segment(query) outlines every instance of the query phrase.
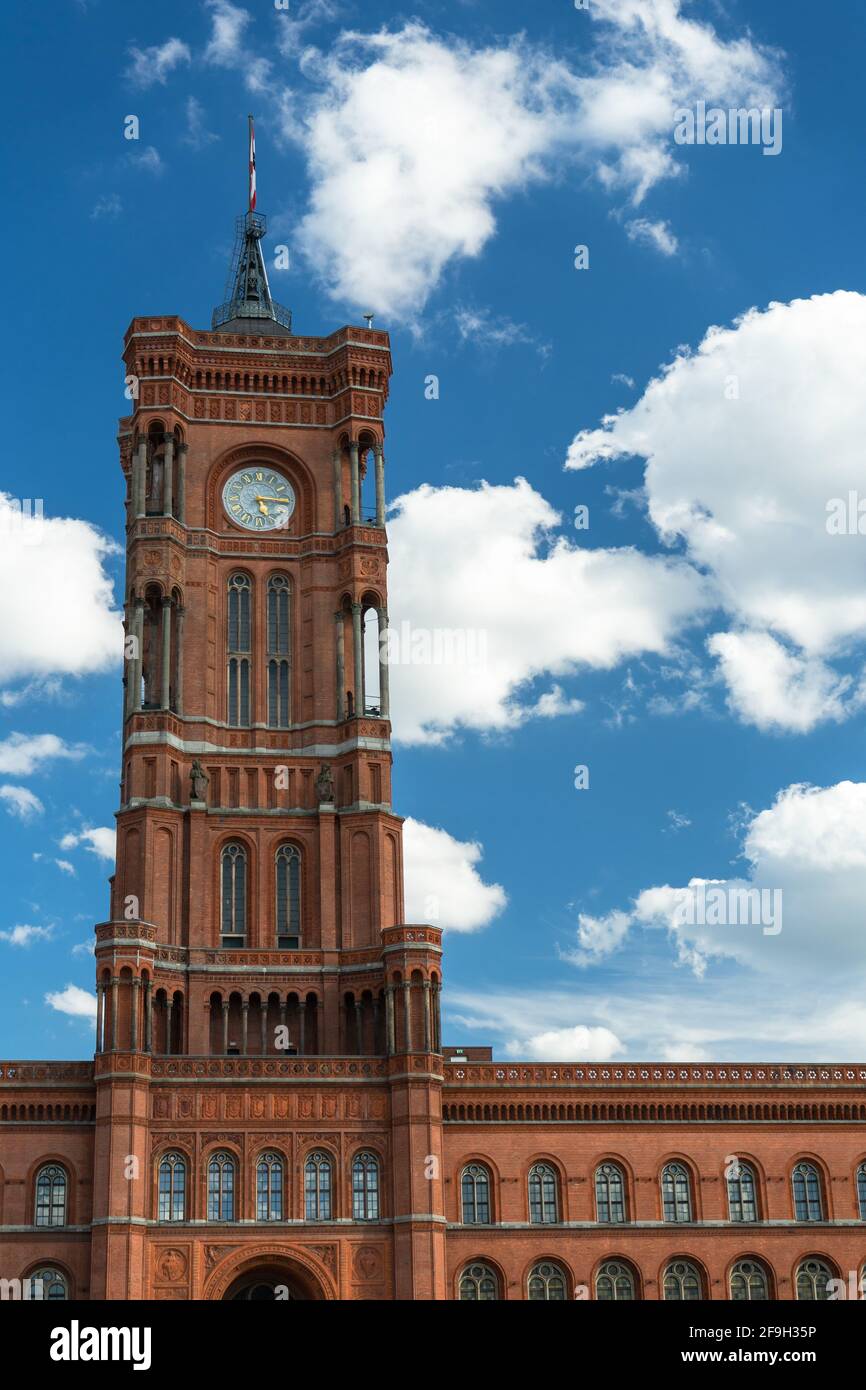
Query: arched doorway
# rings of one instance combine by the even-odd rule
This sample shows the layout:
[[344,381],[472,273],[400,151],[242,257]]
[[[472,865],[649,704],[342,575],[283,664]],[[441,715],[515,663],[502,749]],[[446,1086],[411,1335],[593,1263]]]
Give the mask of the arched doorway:
[[259,1252],[258,1255],[236,1256],[231,1265],[205,1292],[205,1296],[223,1301],[317,1301],[335,1297],[335,1290],[327,1286],[330,1282],[324,1271],[320,1274],[303,1256],[295,1257],[274,1252]]
[[236,1279],[225,1293],[223,1301],[308,1301],[311,1296],[307,1288],[299,1281],[282,1270],[266,1266],[254,1269]]

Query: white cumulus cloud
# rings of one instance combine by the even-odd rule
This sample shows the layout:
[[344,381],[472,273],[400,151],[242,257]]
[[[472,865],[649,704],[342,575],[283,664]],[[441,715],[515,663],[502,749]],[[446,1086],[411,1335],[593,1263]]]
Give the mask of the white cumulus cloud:
[[64,850],[70,850],[82,845],[91,853],[102,859],[111,862],[115,860],[116,832],[115,827],[86,827],[78,832],[67,832],[60,841],[60,848]]
[[473,489],[422,487],[397,499],[389,526],[392,598],[391,691],[395,737],[407,742],[441,742],[460,727],[482,730],[508,730],[531,718],[578,712],[581,702],[568,699],[557,685],[530,699],[526,684],[538,678],[563,677],[584,668],[610,669],[628,655],[665,652],[678,632],[701,613],[706,600],[703,583],[692,567],[678,558],[645,556],[633,549],[589,549],[557,532],[561,517],[523,478],[508,487],[483,484]]
[[0,550],[0,677],[3,681],[102,671],[119,662],[122,654],[122,624],[114,603],[112,582],[103,565],[109,556],[119,553],[118,547],[87,521],[22,515],[14,499],[0,493],[0,531],[4,537]]
[[34,941],[49,940],[53,937],[53,928],[31,925],[17,925],[9,930],[0,930],[0,939],[16,946],[27,947]]
[[[707,878],[696,875],[680,885],[658,884],[640,890],[629,909],[609,914],[616,927],[593,926],[593,919],[580,919],[576,947],[564,957],[577,965],[595,965],[633,941],[639,931],[665,930],[672,944],[676,961],[702,979],[714,979],[714,967],[733,962],[745,970],[744,978],[762,978],[768,987],[795,995],[813,987],[818,960],[824,986],[853,1003],[866,985],[866,924],[861,905],[866,896],[866,783],[842,782],[825,788],[796,783],[780,791],[772,805],[750,816],[743,829],[744,872],[729,878]],[[721,911],[714,913],[710,902],[714,895]],[[707,910],[699,906],[703,894]]]
[[76,1018],[96,1021],[97,1005],[96,996],[74,984],[67,984],[62,990],[45,993],[45,1003],[57,1011]]
[[634,455],[644,460],[648,515],[664,543],[684,546],[689,560],[712,581],[719,605],[734,619],[731,631],[712,635],[709,646],[728,685],[730,705],[741,717],[761,727],[805,732],[822,721],[841,719],[862,704],[860,681],[851,679],[839,663],[851,658],[862,667],[866,637],[866,575],[861,558],[862,537],[828,531],[828,506],[863,487],[863,440],[866,435],[866,295],[842,291],[748,311],[729,328],[710,327],[696,351],[680,350],[634,406],[575,436],[566,464],[574,469]]
[[54,734],[29,735],[17,732],[13,732],[0,742],[0,773],[27,775],[39,769],[42,764],[59,759],[78,760],[84,756],[86,749],[83,745],[70,745]]
[[484,851],[478,842],[461,842],[444,830],[407,817],[403,827],[405,879],[405,907],[407,922],[426,922],[453,931],[471,932],[486,926],[507,906],[507,896],[503,886],[484,882],[478,868]]
[[5,803],[8,813],[21,820],[26,821],[44,812],[44,805],[34,793],[25,787],[9,784],[5,784],[0,787],[0,798]]
[[[581,72],[524,35],[483,47],[436,34],[417,20],[371,34],[345,31],[327,53],[305,49],[301,69],[316,85],[311,94],[282,91],[283,130],[305,151],[312,183],[311,204],[298,229],[300,246],[332,295],[359,308],[406,319],[415,316],[452,262],[478,256],[495,233],[497,207],[506,198],[552,177],[563,177],[570,163],[592,168],[605,188],[639,205],[656,182],[682,172],[673,139],[676,109],[700,97],[739,105],[774,104],[782,83],[778,57],[744,37],[724,41],[710,25],[683,18],[678,0],[643,0],[640,6],[593,2],[588,12],[591,51]],[[644,220],[641,233],[665,254],[672,254],[675,235],[661,222]]]
[[608,1028],[578,1025],[571,1027],[548,1030],[528,1037],[510,1040],[505,1047],[506,1054],[515,1058],[553,1062],[587,1061],[608,1061],[622,1053],[623,1046],[617,1035]]

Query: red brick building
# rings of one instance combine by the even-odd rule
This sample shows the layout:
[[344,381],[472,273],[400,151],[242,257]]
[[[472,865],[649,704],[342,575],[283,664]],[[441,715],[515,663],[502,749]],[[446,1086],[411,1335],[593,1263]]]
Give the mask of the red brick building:
[[231,300],[215,312],[211,332],[165,316],[133,319],[123,355],[135,402],[118,435],[127,509],[126,645],[122,782],[109,918],[96,928],[97,1041],[93,1061],[0,1063],[0,1278],[57,1299],[826,1298],[830,1278],[858,1279],[866,1261],[866,1065],[496,1064],[487,1049],[448,1050],[440,1044],[441,932],[404,922],[401,821],[392,808],[388,668],[375,654],[388,619],[383,412],[392,368],[388,335],[367,325],[319,338],[292,335],[290,315],[272,302],[260,249],[265,221],[251,211],[240,226]]

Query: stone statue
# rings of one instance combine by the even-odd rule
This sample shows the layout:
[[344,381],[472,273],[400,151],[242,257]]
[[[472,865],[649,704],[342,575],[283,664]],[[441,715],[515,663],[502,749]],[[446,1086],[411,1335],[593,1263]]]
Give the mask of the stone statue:
[[326,803],[332,803],[334,800],[334,787],[330,769],[328,764],[322,763],[315,784],[318,802],[319,804]]
[[207,790],[209,779],[199,759],[194,759],[191,768],[190,777],[192,792],[192,799],[198,801],[206,801]]

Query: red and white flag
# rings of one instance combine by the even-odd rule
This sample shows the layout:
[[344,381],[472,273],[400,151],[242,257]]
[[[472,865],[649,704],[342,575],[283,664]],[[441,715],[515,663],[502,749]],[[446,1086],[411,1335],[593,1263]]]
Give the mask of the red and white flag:
[[249,210],[254,212],[256,207],[256,165],[254,124],[253,117],[249,116]]

